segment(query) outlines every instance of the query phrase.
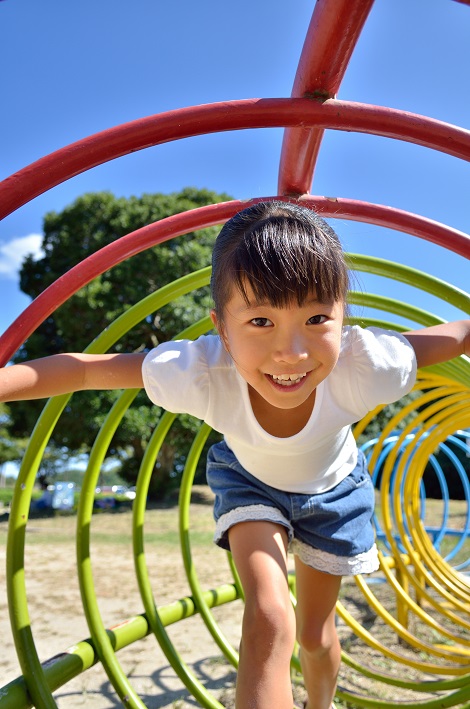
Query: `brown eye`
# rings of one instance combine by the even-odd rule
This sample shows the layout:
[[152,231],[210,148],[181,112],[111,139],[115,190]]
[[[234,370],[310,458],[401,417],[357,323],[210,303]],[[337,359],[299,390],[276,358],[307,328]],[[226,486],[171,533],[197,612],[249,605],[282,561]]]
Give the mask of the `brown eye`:
[[271,326],[272,322],[267,318],[263,318],[259,317],[261,318],[254,318],[250,321],[254,326],[262,328],[264,327]]
[[321,315],[316,315],[311,317],[307,322],[310,324],[314,325],[321,324],[327,321],[328,317],[325,315],[319,314]]

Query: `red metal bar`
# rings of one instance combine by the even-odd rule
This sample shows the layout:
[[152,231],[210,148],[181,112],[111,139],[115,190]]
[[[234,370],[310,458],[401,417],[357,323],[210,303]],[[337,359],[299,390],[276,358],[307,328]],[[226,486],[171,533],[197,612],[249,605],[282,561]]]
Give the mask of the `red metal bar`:
[[37,296],[0,337],[0,366],[4,366],[21,345],[44,320],[82,287],[107,270],[138,253],[182,234],[224,222],[248,203],[239,201],[207,206],[174,215],[135,231],[109,244],[80,262],[64,274]]
[[[286,199],[282,197],[261,197],[248,201],[235,201],[206,206],[175,215],[135,231],[102,248],[72,268],[39,295],[10,326],[0,338],[0,366],[4,366],[30,334],[55,310],[82,287],[107,270],[136,254],[179,235],[224,222],[234,214],[249,205],[267,199]],[[354,220],[399,230],[437,244],[470,258],[470,237],[464,233],[422,217],[390,207],[352,200],[305,196],[300,200],[302,204],[313,208],[325,217]]]
[[[373,4],[373,0],[317,0],[307,33],[291,93],[292,97],[309,97],[320,102],[336,96],[360,34]],[[322,129],[288,128],[285,132],[282,147],[278,183],[278,194],[300,195],[310,192],[314,171],[323,134]]]
[[452,251],[470,260],[470,235],[431,219],[389,206],[342,198],[315,197],[303,197],[298,201],[310,205],[320,214],[324,217],[351,220],[391,229],[414,236]]
[[419,115],[389,108],[330,99],[322,104],[303,98],[283,99],[250,99],[185,108],[133,121],[90,136],[46,156],[9,177],[0,184],[0,219],[40,194],[74,176],[103,163],[141,149],[162,143],[202,134],[253,128],[292,126],[314,127],[374,134],[418,144],[470,161],[470,132],[460,127]]

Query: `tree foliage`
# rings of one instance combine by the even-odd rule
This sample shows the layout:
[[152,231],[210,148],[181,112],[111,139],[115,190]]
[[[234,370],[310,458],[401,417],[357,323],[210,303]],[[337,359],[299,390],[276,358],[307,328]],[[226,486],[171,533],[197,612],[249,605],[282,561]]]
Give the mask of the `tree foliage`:
[[[369,423],[362,434],[358,437],[358,444],[361,445],[371,440],[379,438],[385,428],[394,417],[398,415],[405,406],[417,399],[421,394],[417,391],[413,391],[403,397],[398,401],[384,406]],[[400,432],[414,420],[417,416],[417,412],[413,409],[405,418],[400,417],[394,430],[395,434]]]
[[12,436],[10,432],[11,416],[10,407],[5,404],[0,402],[0,467],[7,462],[19,462],[21,459],[27,444],[27,439],[22,439]]
[[[179,237],[136,255],[99,276],[60,307],[33,333],[14,358],[16,362],[62,352],[81,351],[117,317],[137,302],[173,280],[209,264],[213,245],[218,229],[213,227]],[[44,217],[43,257],[37,261],[28,256],[20,272],[21,290],[33,298],[84,258],[132,231],[168,216],[206,205],[230,199],[228,195],[188,188],[173,194],[146,194],[140,197],[118,198],[108,192],[84,194],[59,213],[51,212]],[[207,314],[211,304],[208,288],[204,288],[181,298],[143,320],[113,347],[113,351],[143,351],[172,338],[191,323]],[[88,452],[118,392],[82,392],[74,395],[54,431],[51,446],[61,450],[65,448],[73,455]],[[140,393],[113,439],[109,454],[122,462],[122,477],[134,484],[151,432],[162,414],[148,400],[144,393]],[[158,461],[151,487],[153,493],[162,492],[180,467],[188,445],[194,434],[196,423],[189,417],[184,417],[172,429]],[[18,402],[13,409],[9,429],[13,436],[26,437],[34,425],[43,402]]]

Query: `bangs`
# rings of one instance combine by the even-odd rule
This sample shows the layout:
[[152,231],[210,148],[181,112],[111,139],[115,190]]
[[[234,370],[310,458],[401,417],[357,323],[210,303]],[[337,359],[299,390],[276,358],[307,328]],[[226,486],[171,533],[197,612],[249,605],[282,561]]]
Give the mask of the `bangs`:
[[298,220],[287,216],[277,217],[274,224],[272,219],[256,224],[253,229],[245,232],[244,237],[233,254],[232,268],[229,276],[248,304],[247,285],[251,289],[257,302],[268,302],[275,307],[285,307],[295,303],[302,305],[313,293],[320,302],[331,302],[345,299],[349,284],[346,266],[338,269],[338,256],[337,249],[317,236],[313,241],[311,229],[299,228]]
[[224,309],[236,287],[249,305],[248,291],[260,303],[266,302],[276,307],[289,307],[295,304],[302,305],[313,296],[325,304],[340,300],[346,304],[349,287],[349,273],[341,243],[333,229],[316,213],[298,204],[273,201],[256,203],[236,214],[224,225],[215,243],[212,259],[211,291],[218,317],[222,322]]

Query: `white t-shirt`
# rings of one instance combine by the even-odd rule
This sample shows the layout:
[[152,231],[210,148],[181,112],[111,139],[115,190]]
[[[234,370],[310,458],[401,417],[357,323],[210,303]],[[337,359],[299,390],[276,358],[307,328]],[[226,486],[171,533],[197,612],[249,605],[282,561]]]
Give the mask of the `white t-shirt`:
[[254,476],[273,487],[290,492],[312,494],[325,491],[335,486],[353,470],[357,461],[357,448],[350,426],[378,405],[396,401],[412,389],[416,376],[416,360],[413,348],[403,336],[395,332],[376,328],[363,329],[357,326],[345,326],[343,331],[340,355],[336,366],[327,378],[318,385],[312,414],[304,429],[292,437],[277,438],[269,434],[259,425],[252,411],[247,384],[238,372],[217,335],[205,335],[194,341],[169,341],[148,352],[143,364],[143,378],[146,391],[152,402],[174,413],[188,413],[202,420],[221,433],[243,467]]

